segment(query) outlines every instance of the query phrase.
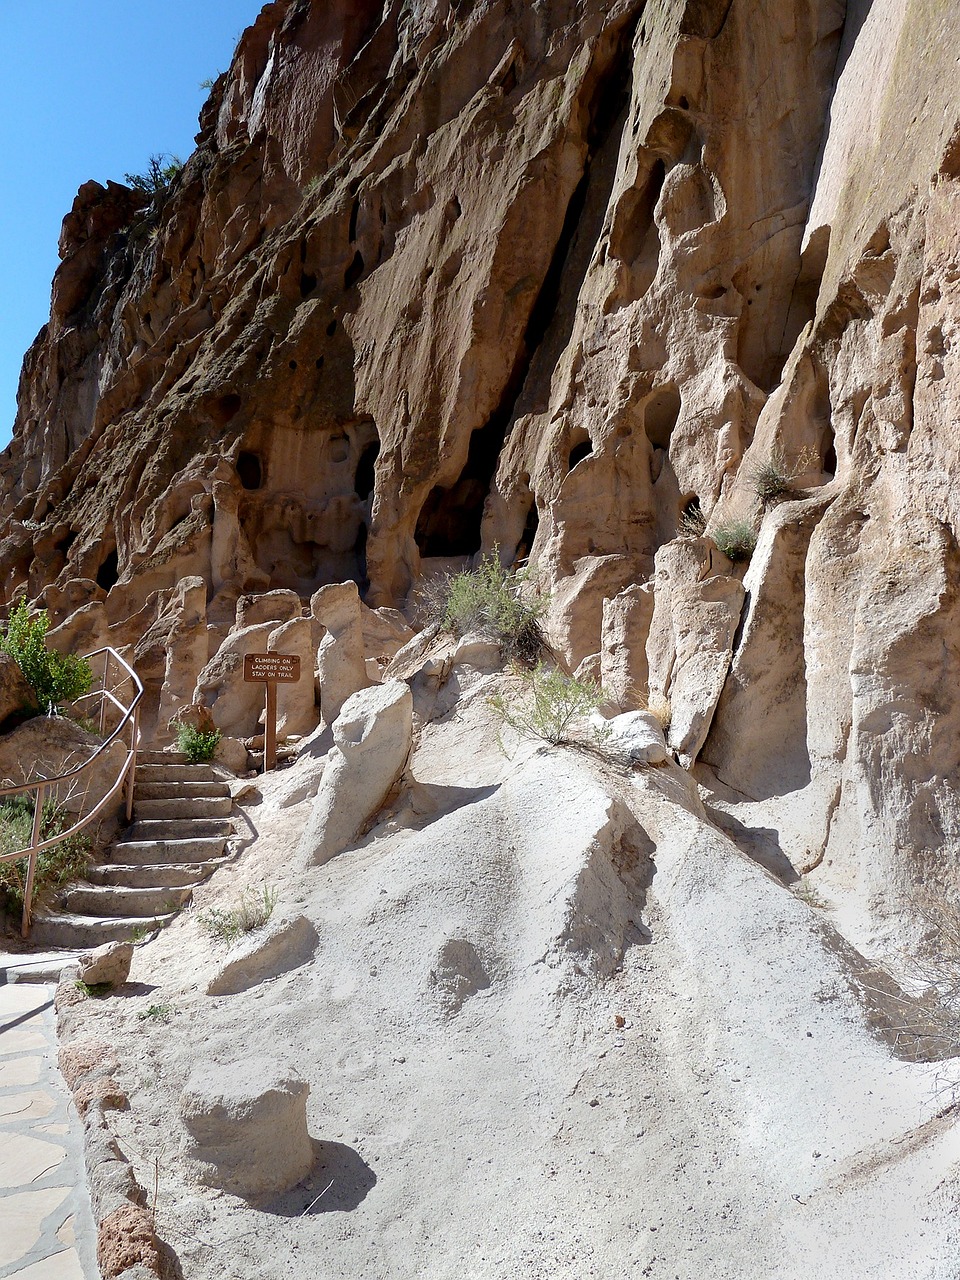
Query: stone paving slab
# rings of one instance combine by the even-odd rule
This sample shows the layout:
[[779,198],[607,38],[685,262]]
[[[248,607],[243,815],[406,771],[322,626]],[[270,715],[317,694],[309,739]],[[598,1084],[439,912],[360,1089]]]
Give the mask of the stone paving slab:
[[81,1126],[56,1065],[57,1051],[52,983],[0,984],[0,1280],[100,1280],[95,1258],[96,1238],[84,1176]]

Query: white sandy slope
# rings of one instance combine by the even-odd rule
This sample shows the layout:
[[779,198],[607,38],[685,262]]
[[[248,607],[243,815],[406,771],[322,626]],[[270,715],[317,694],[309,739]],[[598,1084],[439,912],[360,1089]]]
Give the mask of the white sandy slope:
[[[158,1227],[180,1255],[186,1280],[360,1280],[614,1277],[952,1280],[960,1274],[956,1175],[960,1137],[939,1088],[954,1066],[900,1062],[868,1027],[842,947],[823,917],[749,861],[705,818],[684,774],[674,767],[623,774],[580,752],[524,746],[508,761],[497,749],[481,689],[443,722],[425,727],[411,765],[418,785],[399,799],[393,817],[323,868],[302,869],[291,860],[310,806],[277,807],[294,774],[277,773],[247,816],[260,835],[240,860],[197,894],[199,909],[232,901],[242,884],[276,883],[283,908],[307,912],[320,934],[314,962],[239,995],[212,998],[202,994],[219,956],[189,913],[136,956],[133,978],[153,989],[85,1005],[86,1030],[117,1042],[132,1108],[112,1121],[147,1187],[160,1160]],[[264,1050],[287,1056],[312,1086],[307,1112],[319,1159],[310,1179],[278,1202],[259,1206],[190,1185],[179,1158],[178,1093],[197,1058],[224,1063]],[[175,1009],[166,1025],[136,1015],[157,1003]]]

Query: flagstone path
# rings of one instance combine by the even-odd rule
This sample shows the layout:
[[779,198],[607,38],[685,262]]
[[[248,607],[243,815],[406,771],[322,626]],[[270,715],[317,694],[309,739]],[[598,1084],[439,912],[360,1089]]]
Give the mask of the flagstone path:
[[95,1233],[84,1175],[81,1126],[57,1067],[57,1049],[53,1003],[53,983],[0,984],[0,1280],[100,1280],[95,1258]]

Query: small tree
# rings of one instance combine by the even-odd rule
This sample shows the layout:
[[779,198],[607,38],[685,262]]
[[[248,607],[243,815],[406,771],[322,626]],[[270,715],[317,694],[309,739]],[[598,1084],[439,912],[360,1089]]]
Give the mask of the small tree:
[[25,678],[34,691],[41,709],[56,711],[62,703],[74,701],[88,691],[92,682],[92,671],[85,659],[73,654],[62,654],[46,647],[45,637],[50,625],[46,610],[42,610],[32,617],[25,598],[20,598],[11,609],[6,632],[0,639],[0,648],[16,660]]
[[142,173],[124,173],[124,179],[129,186],[149,196],[157,203],[162,203],[170,187],[183,168],[183,162],[178,156],[164,153],[151,155],[146,170]]

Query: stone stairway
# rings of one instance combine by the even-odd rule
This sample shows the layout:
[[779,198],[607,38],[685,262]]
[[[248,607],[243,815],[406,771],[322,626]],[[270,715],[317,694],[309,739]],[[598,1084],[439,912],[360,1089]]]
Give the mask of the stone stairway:
[[235,831],[230,817],[232,802],[228,785],[220,780],[209,765],[191,764],[179,753],[144,751],[138,755],[135,783],[133,822],[107,852],[107,862],[89,867],[86,881],[70,885],[60,893],[53,906],[35,911],[30,936],[33,945],[69,948],[94,947],[113,940],[130,940],[167,924],[188,901],[194,888],[227,860],[224,847]]

